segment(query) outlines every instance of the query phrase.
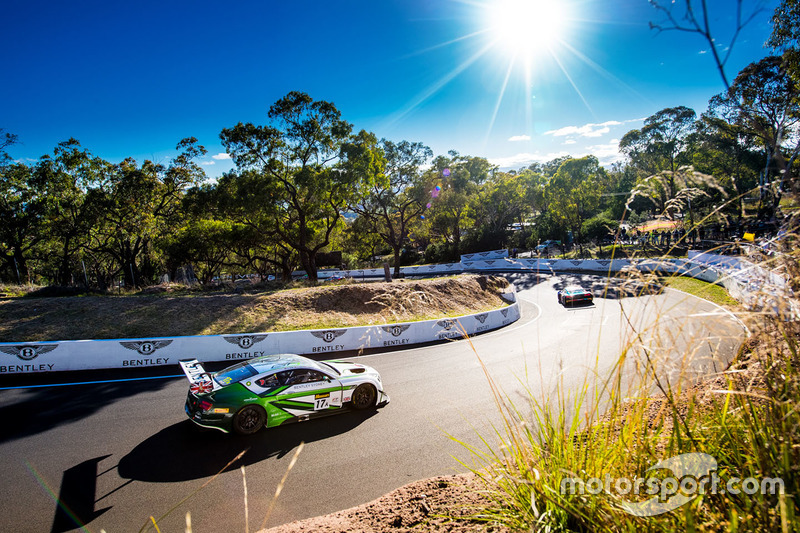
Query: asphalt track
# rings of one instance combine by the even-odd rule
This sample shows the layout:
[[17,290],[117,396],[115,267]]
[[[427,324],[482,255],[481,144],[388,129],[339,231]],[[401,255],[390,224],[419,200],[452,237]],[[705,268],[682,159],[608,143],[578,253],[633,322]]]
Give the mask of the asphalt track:
[[[184,378],[141,376],[136,380],[62,386],[45,386],[0,390],[0,415],[4,427],[0,436],[0,530],[9,531],[61,532],[76,529],[75,519],[85,524],[84,531],[136,532],[154,516],[158,518],[191,495],[159,523],[160,531],[184,531],[186,511],[191,511],[193,532],[245,531],[244,483],[241,465],[245,467],[250,532],[260,527],[279,482],[301,441],[305,444],[266,525],[271,526],[362,504],[413,480],[464,471],[473,458],[458,440],[478,446],[480,434],[494,442],[490,429],[498,414],[481,361],[491,377],[518,406],[526,406],[528,392],[541,399],[554,398],[559,387],[566,391],[579,389],[587,376],[607,376],[625,346],[656,346],[662,378],[674,383],[723,368],[746,334],[742,325],[729,314],[706,301],[670,289],[658,295],[624,297],[617,287],[607,291],[604,279],[590,276],[539,277],[532,275],[515,275],[523,318],[502,330],[459,341],[363,356],[359,360],[379,370],[392,402],[384,408],[366,413],[353,413],[262,431],[248,439],[197,428],[182,413],[188,384]],[[556,302],[555,290],[578,280],[597,295],[594,305],[567,309]],[[637,383],[634,366],[643,349],[628,349],[626,380]],[[194,494],[243,449],[247,451],[239,462]]]

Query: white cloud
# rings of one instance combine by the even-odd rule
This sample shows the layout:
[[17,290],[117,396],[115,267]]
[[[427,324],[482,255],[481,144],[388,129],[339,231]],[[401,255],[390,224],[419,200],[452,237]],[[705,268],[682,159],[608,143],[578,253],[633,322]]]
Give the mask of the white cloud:
[[613,121],[607,121],[607,122],[596,124],[591,123],[580,126],[567,126],[556,130],[552,130],[545,132],[545,135],[561,136],[572,135],[576,135],[584,137],[599,137],[611,131],[610,130],[609,126],[614,126],[621,125],[623,122]]
[[230,155],[226,153],[219,153],[212,156],[212,159],[219,160],[224,160],[231,159]]
[[575,144],[578,142],[574,139],[566,139],[563,144],[566,145],[570,145]]
[[512,142],[525,141],[530,141],[531,137],[528,135],[517,135],[509,138],[508,141]]
[[621,161],[624,157],[619,150],[619,139],[613,139],[608,143],[590,146],[587,146],[585,150],[587,155],[594,155],[602,165],[609,165],[614,162]]
[[207,161],[200,163],[205,166],[215,165],[216,164],[215,161]]
[[612,120],[601,123],[588,123],[581,126],[568,126],[554,130],[546,131],[545,135],[559,136],[578,135],[576,136],[591,138],[600,137],[610,132],[610,127],[641,121],[645,119],[638,118],[621,121]]

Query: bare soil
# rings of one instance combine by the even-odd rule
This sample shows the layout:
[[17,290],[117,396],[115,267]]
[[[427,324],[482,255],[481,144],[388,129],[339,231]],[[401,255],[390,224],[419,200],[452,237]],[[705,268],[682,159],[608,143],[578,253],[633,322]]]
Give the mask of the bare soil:
[[408,484],[371,502],[325,516],[311,518],[286,524],[262,531],[262,533],[374,533],[385,532],[406,533],[413,532],[470,533],[487,532],[506,533],[508,529],[472,518],[485,504],[483,492],[484,486],[474,473],[437,477]]
[[150,289],[150,293],[131,296],[85,296],[0,298],[0,342],[35,342],[39,341],[225,334],[355,326],[421,320],[480,312],[507,305],[499,295],[508,284],[503,277],[464,275],[450,278],[372,283],[350,283],[283,290],[266,293],[196,293],[174,294],[171,287]]

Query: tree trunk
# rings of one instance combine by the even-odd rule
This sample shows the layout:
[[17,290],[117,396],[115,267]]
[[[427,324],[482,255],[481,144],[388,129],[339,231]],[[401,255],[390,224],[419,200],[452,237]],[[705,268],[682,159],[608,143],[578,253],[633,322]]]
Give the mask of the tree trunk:
[[393,275],[396,279],[400,277],[400,256],[401,250],[399,246],[393,246],[394,256],[394,271]]
[[314,282],[318,281],[317,269],[315,261],[315,254],[304,251],[300,254],[301,256],[301,263],[304,269],[308,276],[308,279],[314,281]]

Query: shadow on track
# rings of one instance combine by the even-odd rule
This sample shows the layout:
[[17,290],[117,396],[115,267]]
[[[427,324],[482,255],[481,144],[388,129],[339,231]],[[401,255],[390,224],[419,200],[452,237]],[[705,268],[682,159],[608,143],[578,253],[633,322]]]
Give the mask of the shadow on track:
[[556,291],[561,290],[569,286],[579,286],[592,292],[594,298],[617,299],[649,295],[660,294],[664,288],[662,284],[653,282],[645,283],[641,281],[622,278],[610,278],[594,275],[568,274],[557,275],[557,280],[553,286]]
[[3,404],[0,408],[0,420],[3,420],[4,430],[0,435],[0,443],[37,434],[87,417],[118,400],[146,392],[156,391],[172,383],[170,379],[136,382],[104,383],[88,385],[75,385],[49,388],[27,389],[23,391],[2,391],[0,398]]
[[376,414],[377,410],[363,412],[348,412],[324,419],[266,429],[247,437],[199,428],[188,420],[169,426],[145,440],[119,461],[118,470],[120,477],[148,482],[176,482],[198,479],[214,475],[243,450],[248,450],[241,459],[228,468],[233,469],[257,463],[270,458],[280,458],[291,452],[302,442],[313,442],[348,432]]

